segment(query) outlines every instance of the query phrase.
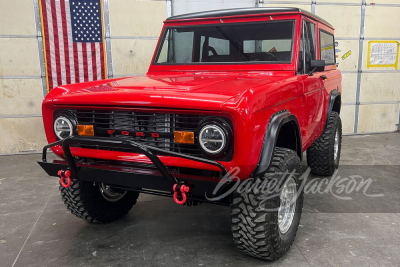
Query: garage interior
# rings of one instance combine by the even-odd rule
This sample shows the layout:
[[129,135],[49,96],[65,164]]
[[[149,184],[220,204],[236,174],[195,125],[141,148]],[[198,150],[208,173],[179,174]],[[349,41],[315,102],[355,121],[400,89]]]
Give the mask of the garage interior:
[[[398,59],[394,66],[370,66],[369,61],[369,46],[375,41],[400,43],[400,4],[398,0],[319,0],[303,1],[205,0],[201,1],[181,0],[103,0],[106,68],[106,78],[137,76],[145,74],[154,51],[164,20],[169,16],[206,10],[246,7],[298,7],[322,17],[335,27],[336,59],[343,78],[343,88],[341,118],[343,123],[343,137],[341,167],[348,166],[363,173],[367,177],[383,177],[386,184],[382,188],[389,190],[387,201],[380,210],[383,201],[367,202],[350,212],[346,207],[346,202],[338,202],[338,207],[323,209],[332,206],[331,199],[306,195],[304,209],[298,234],[291,250],[277,262],[267,263],[238,253],[232,243],[229,208],[206,204],[194,208],[177,206],[171,199],[142,194],[131,212],[121,220],[107,225],[92,225],[76,218],[65,209],[58,192],[58,180],[47,176],[37,163],[43,146],[47,144],[42,121],[41,104],[48,91],[45,66],[39,0],[0,0],[0,141],[0,266],[234,266],[286,265],[309,266],[398,266],[400,259],[399,251],[400,229],[399,171],[400,157],[400,74]],[[368,169],[371,165],[378,167]]]

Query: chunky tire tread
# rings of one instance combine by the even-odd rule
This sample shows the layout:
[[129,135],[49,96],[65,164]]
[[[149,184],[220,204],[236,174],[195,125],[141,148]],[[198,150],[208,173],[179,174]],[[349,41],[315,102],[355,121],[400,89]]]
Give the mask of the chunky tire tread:
[[[342,126],[340,117],[337,112],[331,112],[327,126],[320,137],[307,149],[307,164],[311,169],[311,173],[317,175],[331,176],[338,167],[339,162],[340,158],[340,153],[342,134]],[[337,130],[339,130],[339,155],[335,163],[334,156],[334,149],[335,135]]]
[[60,184],[59,188],[62,200],[69,211],[77,217],[92,223],[109,223],[118,219],[127,214],[134,204],[136,203],[139,193],[130,191],[120,200],[116,202],[109,202],[102,197],[97,183],[95,184],[77,180],[72,178],[70,187],[65,188]]
[[[278,224],[278,217],[277,212],[269,212],[259,207],[261,203],[267,196],[254,186],[249,193],[234,193],[234,197],[231,209],[231,218],[232,222],[231,227],[234,242],[239,250],[247,254],[264,260],[273,261],[281,257],[284,253],[290,249],[297,231],[300,219],[299,216],[297,221],[293,221],[292,225],[295,229],[294,235],[286,241],[281,240]],[[290,171],[294,168],[301,172],[300,160],[296,152],[289,149],[276,147],[271,164],[265,175],[255,178],[253,184],[258,184],[267,183],[266,179],[271,179],[280,177],[279,173],[283,173],[288,170]],[[279,196],[266,201],[264,207],[275,208],[279,208]],[[301,192],[296,210],[301,210],[303,203],[303,193]]]

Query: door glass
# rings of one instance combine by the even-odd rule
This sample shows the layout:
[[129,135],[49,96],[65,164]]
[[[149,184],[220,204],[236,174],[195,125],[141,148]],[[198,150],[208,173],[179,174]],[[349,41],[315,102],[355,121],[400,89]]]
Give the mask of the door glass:
[[305,20],[303,20],[303,27],[301,35],[301,43],[300,48],[299,65],[298,72],[303,74],[307,73],[311,70],[310,67],[311,60],[315,60],[316,58],[316,35],[315,24]]

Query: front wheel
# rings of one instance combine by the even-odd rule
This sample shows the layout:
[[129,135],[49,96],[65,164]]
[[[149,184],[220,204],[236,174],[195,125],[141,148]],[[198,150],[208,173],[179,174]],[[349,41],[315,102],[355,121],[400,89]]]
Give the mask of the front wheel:
[[101,183],[93,183],[72,179],[70,187],[65,188],[61,185],[59,187],[62,199],[68,210],[77,217],[92,223],[108,223],[116,220],[127,214],[132,207],[136,202],[139,195],[138,192],[120,190]]
[[289,250],[293,243],[297,232],[302,210],[303,202],[303,193],[301,189],[301,183],[299,179],[301,171],[300,159],[295,151],[289,149],[277,147],[274,152],[273,160],[270,167],[264,175],[251,180],[246,180],[245,185],[238,188],[234,195],[231,211],[232,226],[231,226],[234,242],[239,250],[249,255],[262,259],[270,261],[276,260]]

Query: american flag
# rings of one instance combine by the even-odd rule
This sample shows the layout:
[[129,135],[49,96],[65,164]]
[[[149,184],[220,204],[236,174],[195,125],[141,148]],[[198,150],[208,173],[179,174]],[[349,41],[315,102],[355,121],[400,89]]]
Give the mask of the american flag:
[[106,68],[105,63],[101,0],[40,0],[41,14],[44,39],[46,66],[48,86],[49,91],[60,85],[97,80],[105,79]]

